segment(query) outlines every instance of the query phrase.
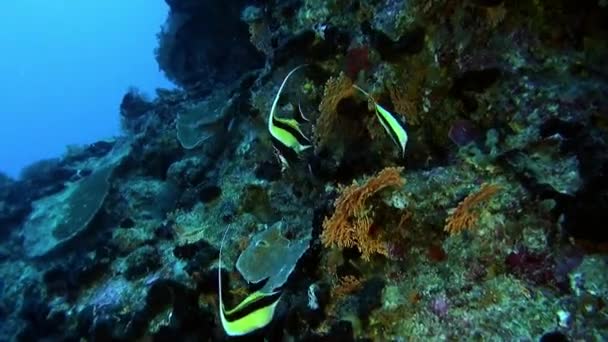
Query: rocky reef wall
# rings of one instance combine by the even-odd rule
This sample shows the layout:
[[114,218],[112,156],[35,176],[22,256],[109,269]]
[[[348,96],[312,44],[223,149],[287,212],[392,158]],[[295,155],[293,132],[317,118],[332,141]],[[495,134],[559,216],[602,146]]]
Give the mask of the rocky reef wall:
[[[0,340],[207,340],[227,340],[218,312],[218,251],[222,247],[222,278],[225,306],[232,308],[257,289],[283,291],[273,322],[247,336],[253,340],[342,341],[458,340],[607,340],[608,252],[608,129],[608,5],[603,1],[361,0],[213,1],[167,0],[170,10],[155,53],[161,69],[180,87],[175,90],[159,89],[153,98],[131,88],[119,106],[124,136],[68,150],[62,158],[36,162],[17,180],[0,175]],[[266,285],[248,283],[269,277]]]

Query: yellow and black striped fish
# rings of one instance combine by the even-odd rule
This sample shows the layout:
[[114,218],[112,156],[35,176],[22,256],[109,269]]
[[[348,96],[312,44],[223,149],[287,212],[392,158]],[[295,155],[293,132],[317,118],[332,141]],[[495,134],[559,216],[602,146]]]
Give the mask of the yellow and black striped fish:
[[299,122],[294,119],[276,118],[276,111],[279,99],[285,85],[290,76],[296,71],[306,65],[300,65],[291,70],[284,79],[275,97],[269,114],[268,123],[268,129],[271,135],[273,145],[279,156],[283,167],[288,167],[290,161],[296,160],[302,151],[312,147],[312,143],[301,130]]
[[222,258],[221,260],[223,244],[229,228],[227,228],[221,243],[219,252],[218,271],[218,286],[219,308],[219,314],[222,326],[227,335],[232,336],[243,336],[262,328],[266,327],[273,319],[276,308],[282,295],[281,291],[274,291],[269,293],[265,293],[258,290],[248,296],[239,304],[234,308],[230,310],[225,310],[222,295],[222,282],[221,278]]
[[405,148],[408,140],[408,135],[404,123],[387,110],[378,104],[371,96],[371,95],[356,85],[352,86],[360,91],[373,102],[375,108],[375,112],[378,119],[384,128],[391,138],[400,149],[401,151],[401,156],[403,157],[405,152]]

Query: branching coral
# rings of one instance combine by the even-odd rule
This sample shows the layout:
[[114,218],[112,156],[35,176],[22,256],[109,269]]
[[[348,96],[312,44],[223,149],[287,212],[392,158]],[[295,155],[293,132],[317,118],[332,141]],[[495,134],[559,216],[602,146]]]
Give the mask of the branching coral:
[[326,247],[335,246],[340,248],[355,247],[362,253],[363,259],[369,260],[372,254],[377,253],[387,255],[388,251],[386,244],[370,233],[373,223],[373,211],[367,200],[379,191],[389,187],[400,187],[405,183],[400,174],[402,167],[389,167],[382,170],[378,174],[361,185],[356,182],[341,189],[341,193],[335,204],[335,211],[331,218],[326,217],[323,223],[323,231],[321,235],[321,240]]
[[404,116],[408,125],[419,125],[423,119],[424,112],[421,103],[424,96],[425,83],[427,78],[427,69],[421,61],[417,60],[411,60],[411,69],[406,72],[397,70],[393,70],[391,80],[384,83],[389,93],[391,101],[396,112]]
[[476,223],[478,219],[478,213],[475,209],[482,203],[494,196],[501,188],[495,184],[483,184],[477,192],[469,194],[464,200],[460,202],[453,212],[446,220],[446,224],[444,230],[451,234],[455,234],[467,229],[472,228]]
[[407,117],[408,118],[407,122],[412,125],[416,125],[419,124],[417,113],[416,104],[409,99],[411,98],[407,93],[406,89],[402,86],[398,84],[394,83],[388,83],[387,86],[392,103],[396,112]]
[[328,80],[325,86],[323,98],[319,106],[320,115],[316,122],[314,129],[315,148],[318,150],[322,147],[327,145],[329,139],[332,135],[332,130],[336,127],[337,113],[337,108],[340,101],[353,95],[352,81],[342,72],[338,77],[333,77]]

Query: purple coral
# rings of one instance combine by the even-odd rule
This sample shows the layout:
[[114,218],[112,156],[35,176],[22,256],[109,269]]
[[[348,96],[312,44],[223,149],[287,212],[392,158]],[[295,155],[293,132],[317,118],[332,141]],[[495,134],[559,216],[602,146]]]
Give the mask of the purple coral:
[[440,318],[444,318],[447,316],[450,305],[448,298],[443,294],[438,296],[431,300],[429,304],[429,308],[431,312]]
[[542,253],[535,253],[525,248],[520,249],[512,252],[506,257],[505,263],[508,270],[511,273],[522,279],[529,281],[537,285],[546,285],[555,286],[556,282],[554,266],[555,264],[554,260],[550,255]]

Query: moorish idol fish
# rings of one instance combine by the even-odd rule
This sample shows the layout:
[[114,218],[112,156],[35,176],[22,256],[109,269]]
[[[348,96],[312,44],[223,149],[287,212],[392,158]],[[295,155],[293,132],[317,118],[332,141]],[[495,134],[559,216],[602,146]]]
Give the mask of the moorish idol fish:
[[360,91],[373,102],[375,108],[375,112],[378,119],[386,131],[401,150],[402,157],[404,156],[405,150],[406,145],[408,140],[408,136],[404,124],[391,113],[378,104],[371,96],[371,95],[356,85],[352,86]]
[[272,321],[276,307],[281,297],[281,291],[275,291],[267,293],[258,290],[248,296],[239,304],[234,308],[230,310],[226,310],[223,305],[221,272],[222,264],[222,248],[229,228],[227,228],[220,245],[218,267],[218,286],[219,308],[219,314],[223,328],[227,335],[232,336],[242,336],[265,327]]
[[277,118],[275,114],[280,96],[285,85],[289,77],[297,70],[306,65],[300,65],[291,70],[284,79],[275,97],[269,114],[268,123],[268,129],[271,135],[274,148],[277,152],[283,167],[289,167],[289,161],[297,159],[300,153],[308,148],[312,147],[312,143],[303,133],[297,120],[293,119]]

